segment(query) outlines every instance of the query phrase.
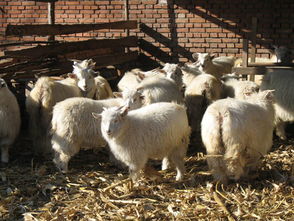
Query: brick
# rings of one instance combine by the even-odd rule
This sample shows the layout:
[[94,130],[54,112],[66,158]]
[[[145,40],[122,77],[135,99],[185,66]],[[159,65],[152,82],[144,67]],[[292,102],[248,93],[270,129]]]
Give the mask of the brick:
[[211,48],[206,49],[206,52],[211,53],[215,53],[222,52],[222,49],[221,48],[217,48],[211,45],[210,46]]
[[226,47],[229,48],[234,48],[236,46],[234,44],[230,43],[231,44],[226,44]]
[[30,1],[22,1],[22,3],[21,4],[25,6],[33,6],[37,3],[36,2]]
[[178,39],[178,41],[179,43],[183,43],[188,42],[188,39],[186,38],[182,38]]
[[196,23],[195,26],[197,24],[201,26],[202,27],[207,28],[211,27],[211,24],[209,23]]
[[190,32],[204,32],[207,31],[203,28],[190,28]]
[[141,11],[143,12],[141,13],[150,14],[155,14],[156,12],[156,10],[146,9]]
[[94,14],[94,10],[81,10],[81,13],[86,14]]
[[238,49],[234,48],[225,48],[224,47],[223,52],[228,53],[237,53],[238,51]]
[[204,38],[205,38],[209,37],[209,33],[201,33],[201,37]]
[[[160,18],[161,19],[156,19],[156,22],[163,23],[169,22],[168,21],[168,19]],[[155,19],[154,18],[154,20],[155,20]]]
[[197,22],[201,23],[204,23],[205,21],[205,19],[200,17],[198,18],[189,18],[189,22],[194,23],[199,23]]
[[190,37],[189,42],[194,43],[201,43],[199,42],[204,43],[205,41],[205,39],[201,38],[191,38]]
[[206,38],[206,42],[211,43],[221,43],[221,39],[217,38]]
[[[65,13],[70,14],[76,14],[80,12],[79,10],[71,10],[73,9],[64,11]],[[62,13],[62,12],[61,11],[61,13]]]
[[184,38],[185,37],[185,33],[178,33],[177,36],[179,38]]
[[66,1],[65,4],[68,5],[75,5],[80,4],[78,2],[74,1]]
[[55,21],[57,23],[64,23],[64,19],[62,18],[56,18]]
[[210,47],[208,43],[203,43],[202,42],[201,47],[209,48]]
[[189,33],[185,33],[185,36],[188,38],[192,38],[193,37],[193,33],[187,32]]
[[61,14],[57,17],[64,18],[68,18],[68,14]]
[[132,4],[130,5],[135,4],[141,4],[141,0],[129,0],[129,4]]
[[218,33],[222,32],[222,29],[220,28],[208,28],[207,27],[206,32],[211,32]]
[[184,26],[184,27],[191,28],[193,27],[193,24],[189,23],[185,23]]
[[186,16],[186,14],[181,13],[176,16],[179,18],[185,18]]
[[16,1],[12,2],[13,1],[9,2],[9,5],[18,5],[16,6],[21,5],[22,5],[22,2],[20,1]]
[[224,38],[228,36],[224,33],[219,33],[217,34],[219,38]]
[[188,21],[188,19],[184,18],[178,18],[180,19],[176,19],[176,23],[187,23]]

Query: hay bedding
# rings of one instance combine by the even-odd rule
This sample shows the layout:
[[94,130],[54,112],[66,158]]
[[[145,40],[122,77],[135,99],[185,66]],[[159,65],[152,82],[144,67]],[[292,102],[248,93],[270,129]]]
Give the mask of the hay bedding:
[[28,221],[43,220],[85,220],[89,221],[102,220],[294,220],[294,165],[294,137],[283,143],[276,140],[273,149],[265,158],[258,174],[252,176],[251,181],[241,181],[237,183],[232,183],[226,187],[213,183],[205,161],[204,153],[193,151],[197,148],[192,146],[186,159],[187,174],[184,182],[175,182],[175,170],[159,171],[159,163],[155,162],[155,170],[146,169],[147,178],[142,178],[140,182],[134,185],[128,178],[128,172],[114,167],[108,160],[108,153],[103,150],[96,154],[91,151],[83,151],[70,161],[70,173],[66,175],[57,172],[52,162],[34,158],[29,150],[30,142],[22,137],[11,154],[11,161],[8,166],[1,168],[0,177],[0,220],[24,220]]

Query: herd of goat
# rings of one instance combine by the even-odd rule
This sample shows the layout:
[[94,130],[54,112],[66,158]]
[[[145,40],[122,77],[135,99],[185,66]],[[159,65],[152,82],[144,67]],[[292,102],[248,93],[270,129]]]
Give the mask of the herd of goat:
[[[137,180],[148,159],[162,159],[162,170],[173,167],[177,170],[176,180],[182,180],[185,173],[185,158],[188,146],[194,141],[190,137],[201,137],[207,153],[207,162],[215,180],[225,183],[230,179],[237,180],[258,168],[261,159],[272,147],[274,128],[278,137],[285,140],[285,123],[294,121],[294,70],[279,69],[265,74],[260,85],[251,81],[241,80],[235,75],[230,73],[237,60],[232,57],[215,57],[207,53],[196,53],[192,55],[197,62],[182,65],[165,63],[164,67],[145,72],[137,68],[125,73],[117,85],[119,92],[113,92],[108,82],[94,71],[95,64],[91,59],[74,61],[73,70],[66,79],[58,80],[48,77],[40,77],[26,99],[26,110],[29,115],[29,129],[34,153],[53,157],[54,164],[63,172],[67,173],[69,160],[82,149],[91,149],[108,146],[113,157],[129,169],[132,180]],[[0,78],[0,131],[1,161],[7,163],[9,159],[9,148],[14,142],[19,132],[21,123],[19,106],[15,97],[8,88],[4,80]],[[276,48],[277,62],[290,62],[289,54],[282,48]]]

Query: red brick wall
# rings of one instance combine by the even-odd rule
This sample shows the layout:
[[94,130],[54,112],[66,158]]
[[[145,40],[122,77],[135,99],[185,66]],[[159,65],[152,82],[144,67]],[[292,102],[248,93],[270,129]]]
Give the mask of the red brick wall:
[[[235,55],[240,56],[242,47],[242,39],[251,27],[251,20],[254,15],[258,18],[257,34],[259,42],[257,46],[257,54],[264,55],[268,53],[266,49],[272,43],[294,47],[294,0],[269,0],[265,1],[233,0],[173,0],[129,0],[129,7],[130,19],[137,19],[141,24],[139,29],[129,31],[133,35],[137,35],[142,39],[140,42],[141,52],[147,55],[153,55],[156,59],[164,61],[186,61],[191,58],[191,52],[213,52],[219,55]],[[65,24],[106,22],[124,19],[124,0],[98,1],[68,1],[56,1],[56,23]],[[47,23],[47,3],[21,0],[0,0],[0,6],[5,12],[0,11],[0,40],[19,40],[15,37],[5,38],[3,35],[7,24],[34,24]],[[58,36],[57,39],[74,40],[93,38],[108,38],[125,36],[125,31],[117,31],[101,30],[67,36]],[[44,37],[33,37],[37,40],[44,40]],[[24,37],[23,40],[31,40],[31,37]]]

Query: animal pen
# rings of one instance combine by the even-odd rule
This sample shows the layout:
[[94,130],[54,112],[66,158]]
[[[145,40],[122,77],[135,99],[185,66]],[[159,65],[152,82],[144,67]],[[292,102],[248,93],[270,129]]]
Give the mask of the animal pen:
[[187,64],[195,63],[193,53],[210,53],[219,56],[231,56],[242,59],[242,65],[231,69],[236,73],[258,83],[254,76],[262,77],[268,72],[279,69],[293,71],[293,63],[258,63],[256,58],[270,58],[272,45],[282,45],[294,50],[294,3],[290,0],[257,1],[253,4],[243,0],[230,1],[226,0],[199,1],[183,0],[114,0],[104,1],[90,0],[84,1],[62,0],[0,0],[0,77],[4,79],[17,98],[21,110],[22,128],[19,136],[10,152],[10,163],[1,165],[0,174],[0,220],[197,220],[294,220],[294,145],[293,126],[289,125],[286,130],[288,137],[285,141],[274,136],[272,150],[263,157],[259,170],[247,178],[224,185],[214,181],[206,162],[207,156],[201,138],[191,139],[187,155],[185,159],[186,173],[183,181],[174,181],[175,173],[174,169],[160,170],[161,163],[156,160],[150,161],[145,169],[145,175],[135,184],[128,177],[128,171],[125,167],[116,165],[109,158],[108,149],[84,150],[71,159],[69,173],[63,174],[57,170],[51,159],[35,156],[32,151],[32,142],[28,132],[28,118],[25,106],[25,100],[39,78],[43,76],[49,76],[53,79],[62,79],[72,72],[73,59],[81,60],[90,59],[96,62],[94,70],[110,82],[112,90],[117,90],[117,83],[126,73],[135,68],[139,68],[143,71],[157,70],[166,63],[175,63],[181,67]]

